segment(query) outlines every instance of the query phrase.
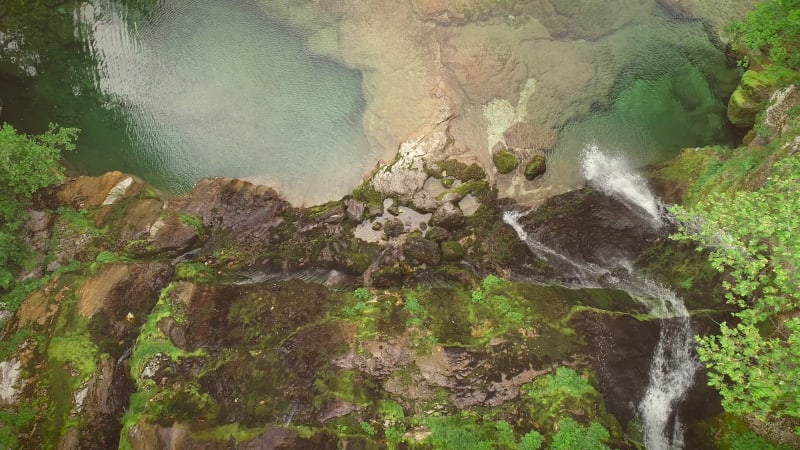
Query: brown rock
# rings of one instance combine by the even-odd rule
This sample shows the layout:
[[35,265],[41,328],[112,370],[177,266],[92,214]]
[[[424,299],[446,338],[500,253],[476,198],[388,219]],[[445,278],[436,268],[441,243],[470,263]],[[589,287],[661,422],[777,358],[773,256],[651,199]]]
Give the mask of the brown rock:
[[464,215],[458,206],[451,203],[445,203],[438,208],[433,214],[431,218],[431,224],[434,226],[441,227],[450,230],[460,227],[464,224]]
[[[95,177],[84,176],[68,181],[58,193],[58,199],[65,204],[78,208],[82,208],[102,205],[112,190],[121,182],[130,177],[127,175],[118,171],[114,171]],[[125,195],[132,195],[139,192],[144,185],[134,181],[133,185],[128,189]]]
[[232,238],[240,242],[269,244],[270,229],[282,223],[284,219],[279,215],[292,206],[279,197],[275,191],[267,186],[257,185],[245,181],[225,178],[210,178],[199,181],[190,194],[172,200],[168,206],[169,210],[191,214],[201,218],[205,226],[215,228],[229,233]]
[[153,238],[153,244],[158,250],[163,251],[180,253],[187,250],[197,241],[198,237],[197,230],[192,226],[185,223],[174,215],[170,215],[162,222],[156,222],[161,224],[158,228]]

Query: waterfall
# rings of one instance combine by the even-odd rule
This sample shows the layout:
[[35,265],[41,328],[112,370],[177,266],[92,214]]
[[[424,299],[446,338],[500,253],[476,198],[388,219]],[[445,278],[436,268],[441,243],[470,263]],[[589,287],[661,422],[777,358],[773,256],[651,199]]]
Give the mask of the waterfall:
[[[624,258],[614,261],[614,269],[625,268],[625,274],[611,268],[576,260],[554,249],[535,239],[527,232],[519,221],[526,213],[515,211],[508,211],[503,214],[503,220],[515,230],[520,240],[524,242],[533,253],[556,269],[574,277],[585,287],[598,287],[595,281],[603,277],[605,284],[626,291],[647,305],[651,314],[659,319],[660,331],[650,366],[648,386],[638,406],[638,412],[643,424],[645,445],[650,450],[682,449],[684,429],[677,412],[677,407],[691,386],[700,364],[694,354],[694,339],[688,312],[682,300],[671,290],[636,272],[631,263]],[[594,145],[586,148],[582,165],[588,183],[602,192],[624,203],[634,212],[647,218],[654,228],[660,228],[667,217],[662,216],[663,206],[648,187],[645,179],[629,167],[623,159],[610,157],[604,154]]]
[[639,411],[644,427],[645,446],[650,450],[683,449],[683,434],[684,430],[677,413],[677,406],[693,383],[694,376],[700,365],[693,352],[694,344],[693,333],[688,313],[682,301],[671,291],[661,288],[658,296],[652,297],[658,301],[650,312],[659,316],[661,328],[657,345],[651,362],[648,387],[639,405]]
[[652,193],[644,177],[631,167],[625,159],[619,156],[613,157],[602,152],[596,144],[591,144],[584,149],[583,158],[581,165],[582,173],[588,184],[606,194],[619,200],[623,203],[640,213],[644,213],[654,227],[658,228],[663,224],[662,215],[663,206],[659,199]]
[[521,223],[519,223],[519,219],[525,216],[525,213],[520,211],[505,211],[503,214],[503,221],[514,229],[519,239],[524,242],[532,253],[569,278],[577,280],[579,285],[585,287],[598,287],[595,280],[608,273],[608,271],[594,264],[586,262],[578,261],[546,245],[542,242],[534,238],[527,233]]

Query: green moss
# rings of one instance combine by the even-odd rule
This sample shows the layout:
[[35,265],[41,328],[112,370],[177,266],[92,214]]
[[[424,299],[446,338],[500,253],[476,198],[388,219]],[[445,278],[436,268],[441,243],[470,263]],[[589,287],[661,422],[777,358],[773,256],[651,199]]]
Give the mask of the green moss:
[[160,354],[170,357],[173,361],[190,356],[201,356],[205,354],[204,350],[200,349],[190,353],[176,347],[169,337],[164,334],[158,326],[159,321],[166,317],[171,317],[179,323],[185,322],[182,303],[171,295],[176,287],[173,283],[162,290],[158,301],[142,327],[134,348],[130,364],[130,371],[135,380],[139,380],[144,367],[155,355]]
[[747,128],[754,126],[756,115],[764,106],[766,101],[773,90],[787,85],[797,81],[800,74],[786,68],[774,65],[764,67],[761,71],[749,70],[745,72],[737,88],[731,96],[728,105],[728,118],[736,127]]
[[0,296],[0,307],[11,312],[15,312],[19,307],[32,292],[42,289],[50,280],[51,276],[46,276],[40,278],[28,280],[22,283],[18,283],[14,285],[13,289]]
[[441,243],[442,256],[445,261],[457,261],[461,259],[465,256],[465,251],[462,245],[457,241],[446,241]]
[[140,240],[136,240],[130,241],[126,243],[124,251],[130,255],[135,258],[141,258],[146,257],[152,255],[159,250],[154,246],[152,242],[146,239],[142,239]]
[[265,432],[265,428],[251,428],[245,427],[238,423],[232,423],[219,426],[192,434],[194,438],[199,441],[207,441],[221,443],[231,443],[242,444],[257,437]]
[[210,268],[199,262],[180,262],[175,267],[175,280],[191,281],[201,283],[206,283],[211,282],[215,275],[213,269]]
[[18,350],[20,345],[27,340],[35,335],[31,330],[23,328],[16,331],[13,335],[6,339],[0,340],[0,361],[6,361]]
[[546,172],[546,160],[544,156],[538,155],[534,155],[530,161],[526,164],[524,174],[527,180],[533,180]]
[[[578,411],[593,418],[604,429],[611,429],[613,435],[619,437],[621,433],[621,429],[615,418],[606,412],[602,397],[593,384],[588,373],[579,374],[576,370],[566,367],[558,367],[553,373],[539,378],[521,388],[521,392],[527,400],[526,404],[532,420],[540,426],[539,430],[553,430],[556,423],[560,423],[564,420],[572,420],[571,414]],[[603,440],[610,438],[607,431]],[[568,441],[567,436],[561,436]],[[553,440],[558,441],[554,435]]]
[[367,203],[369,205],[382,205],[384,199],[384,195],[373,188],[373,187],[368,180],[353,190],[352,195],[354,199]]
[[443,183],[446,178],[453,177],[464,182],[468,181],[485,179],[486,175],[485,171],[477,163],[472,163],[468,165],[458,160],[450,159],[436,162],[431,168],[428,168],[428,173],[432,176],[443,179]]
[[484,196],[490,191],[491,187],[485,180],[473,180],[461,184],[438,195],[436,200],[442,200],[447,194],[456,193],[462,197],[471,194],[478,196]]
[[51,361],[61,364],[68,364],[73,371],[76,372],[78,377],[85,380],[93,374],[97,366],[97,359],[99,355],[97,346],[85,336],[77,335],[79,336],[58,337],[53,337],[48,344],[47,352]]
[[180,212],[177,212],[176,215],[179,220],[185,224],[193,227],[198,234],[202,234],[205,231],[202,219],[200,217]]
[[517,157],[512,152],[505,150],[501,150],[493,153],[493,161],[495,166],[500,174],[507,174],[511,172],[517,168],[519,164]]

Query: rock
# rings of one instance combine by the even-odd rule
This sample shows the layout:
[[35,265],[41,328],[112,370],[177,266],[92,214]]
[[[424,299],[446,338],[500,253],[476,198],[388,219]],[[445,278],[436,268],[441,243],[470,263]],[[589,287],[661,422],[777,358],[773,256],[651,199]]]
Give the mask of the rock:
[[519,163],[517,157],[511,152],[507,150],[501,150],[493,153],[493,161],[495,166],[500,174],[507,174],[511,172],[516,169]]
[[119,436],[122,426],[118,419],[123,414],[129,403],[129,396],[135,391],[135,387],[127,369],[127,365],[118,364],[112,358],[102,358],[98,365],[98,369],[87,384],[86,393],[82,414],[86,421],[86,425],[79,431],[79,440],[83,445],[79,448],[117,448],[119,440]]
[[[604,263],[617,260],[621,255],[633,259],[640,255],[645,247],[656,240],[666,230],[653,228],[652,217],[642,210],[640,214],[631,211],[630,207],[613,198],[592,189],[580,189],[550,198],[547,202],[519,220],[530,237],[574,261],[605,265]],[[566,267],[564,273],[574,269]]]
[[383,228],[385,236],[390,238],[397,237],[404,232],[404,225],[402,221],[398,219],[392,219],[385,222]]
[[236,242],[245,243],[249,246],[257,245],[268,246],[273,234],[270,230],[284,222],[280,214],[291,207],[286,201],[282,200],[274,190],[266,186],[258,185],[237,179],[217,178],[199,180],[190,194],[171,200],[167,210],[187,213],[201,218],[205,226],[218,229],[214,232],[226,232]]
[[[125,174],[116,171],[106,173],[100,176],[94,177],[83,176],[69,181],[61,188],[57,195],[59,200],[63,203],[78,208],[85,208],[105,204],[112,190],[116,189],[114,196],[114,201],[118,201],[121,197],[134,195],[144,188],[143,184],[134,182],[132,178]],[[121,183],[126,184],[125,190],[121,190],[119,187]]]
[[451,234],[447,229],[437,226],[431,226],[427,231],[424,238],[438,242],[446,240],[450,238]]
[[740,128],[751,128],[754,124],[756,115],[760,110],[774,88],[787,84],[792,81],[793,74],[775,70],[764,71],[746,70],[738,86],[729,99],[727,114],[732,124]]
[[416,192],[422,188],[429,176],[425,168],[425,158],[441,153],[448,144],[448,136],[444,130],[434,132],[415,140],[404,142],[401,146],[396,159],[393,163],[379,169],[370,181],[370,183],[374,189],[388,196],[395,196],[402,201],[410,201]]
[[151,228],[153,247],[161,252],[165,252],[169,254],[181,254],[188,250],[198,239],[198,233],[194,226],[189,225],[183,221],[176,215],[169,215],[167,219],[161,222],[159,226],[155,224]]
[[440,247],[436,242],[420,237],[410,237],[403,245],[403,253],[405,258],[408,263],[414,266],[424,265],[429,266],[433,266],[438,265],[441,260],[442,254]]
[[557,130],[537,124],[526,122],[517,122],[504,132],[504,142],[508,147],[526,149],[550,150],[554,148],[557,142],[558,134]]
[[800,91],[794,83],[785,88],[774,92],[769,100],[769,106],[766,110],[764,118],[764,123],[770,130],[773,135],[780,136],[789,130],[790,124],[793,117],[789,112],[791,109],[800,105]]
[[383,223],[379,221],[377,221],[372,223],[371,229],[375,231],[380,231],[383,227]]
[[365,203],[354,199],[350,197],[345,199],[343,203],[346,209],[345,211],[347,219],[355,222],[360,223],[364,220],[364,215],[366,207]]
[[531,181],[542,175],[546,172],[546,160],[544,156],[540,155],[534,155],[531,159],[526,165],[524,175],[527,180]]
[[22,367],[21,362],[17,359],[13,359],[0,362],[0,405],[12,405],[16,403],[19,394],[21,390],[20,381],[20,377],[22,373]]
[[446,241],[441,243],[441,248],[442,256],[445,261],[457,261],[463,258],[465,254],[464,248],[462,246],[458,241]]
[[452,203],[445,203],[438,208],[433,214],[430,221],[433,226],[441,227],[446,229],[451,230],[461,227],[464,223],[464,215],[459,207]]

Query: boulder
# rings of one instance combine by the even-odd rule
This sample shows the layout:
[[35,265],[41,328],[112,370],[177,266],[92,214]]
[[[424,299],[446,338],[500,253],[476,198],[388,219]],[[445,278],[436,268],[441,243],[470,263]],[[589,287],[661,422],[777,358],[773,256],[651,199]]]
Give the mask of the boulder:
[[112,204],[125,196],[139,191],[145,185],[135,182],[129,175],[114,171],[95,177],[83,176],[69,181],[62,187],[58,194],[58,199],[63,203],[78,208],[85,208],[95,206]]
[[153,244],[159,251],[181,253],[189,249],[198,240],[198,234],[196,228],[184,222],[174,215],[170,215],[166,220],[156,222],[151,229],[151,233],[153,233]]
[[171,200],[168,206],[168,210],[190,214],[201,218],[204,225],[227,233],[236,241],[242,243],[268,245],[272,234],[270,230],[283,222],[282,213],[291,207],[288,202],[280,198],[274,190],[268,187],[240,180],[216,177],[205,179],[198,182],[190,194]]
[[431,226],[427,231],[424,238],[438,242],[447,240],[451,237],[451,233],[447,229],[437,226]]
[[499,150],[493,154],[493,161],[495,166],[500,174],[507,174],[511,172],[516,169],[519,164],[517,157],[511,152],[507,150]]
[[531,181],[542,175],[546,172],[546,160],[544,156],[540,155],[534,155],[531,159],[526,165],[524,175],[527,180]]
[[366,208],[366,206],[364,202],[351,198],[346,198],[343,202],[345,208],[345,212],[347,219],[360,223],[364,220],[364,215]]
[[441,243],[442,258],[446,261],[457,261],[463,258],[465,254],[464,248],[462,246],[458,241],[446,241]]
[[434,266],[440,263],[442,254],[438,244],[436,242],[420,237],[411,237],[403,244],[403,253],[405,258],[408,263],[414,266],[423,265]]
[[392,219],[385,222],[383,227],[384,233],[388,238],[397,237],[404,232],[404,225],[402,221],[398,219]]
[[446,229],[451,230],[461,227],[464,223],[464,215],[460,208],[452,203],[445,203],[435,210],[431,218],[431,224],[434,226]]

